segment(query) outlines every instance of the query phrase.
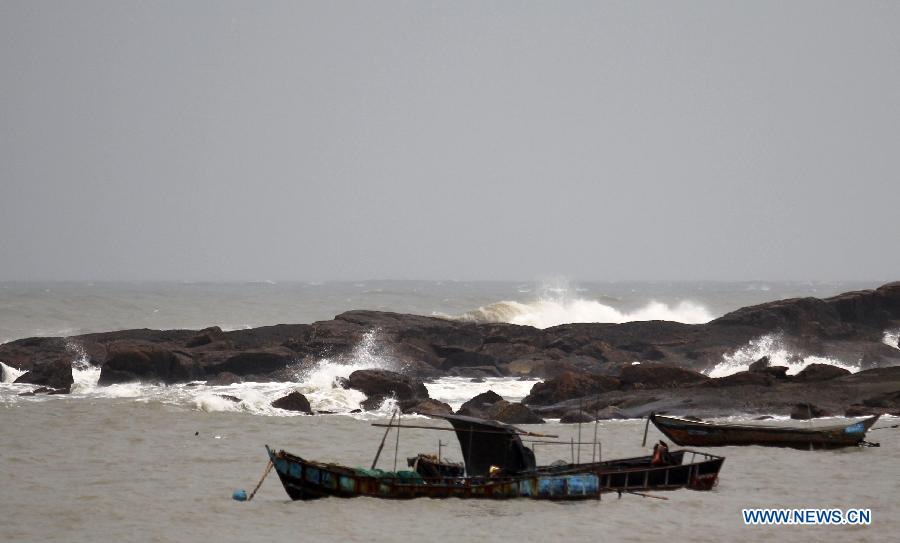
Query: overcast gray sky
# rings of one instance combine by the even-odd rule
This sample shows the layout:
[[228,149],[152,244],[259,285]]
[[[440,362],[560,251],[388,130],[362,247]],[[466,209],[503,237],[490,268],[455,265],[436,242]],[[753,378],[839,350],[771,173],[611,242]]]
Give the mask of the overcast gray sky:
[[246,280],[406,278],[525,279],[556,273],[579,279],[900,279],[900,2],[217,2],[44,2],[0,0],[0,279],[175,279]]

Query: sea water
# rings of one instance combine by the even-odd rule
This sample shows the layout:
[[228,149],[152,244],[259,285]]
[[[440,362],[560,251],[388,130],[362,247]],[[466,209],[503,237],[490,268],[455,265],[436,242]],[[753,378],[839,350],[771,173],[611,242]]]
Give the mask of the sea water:
[[[753,447],[714,449],[726,458],[718,487],[710,492],[679,491],[661,494],[666,500],[627,495],[593,502],[563,504],[521,500],[507,502],[440,500],[401,502],[367,499],[291,502],[272,475],[251,503],[231,500],[234,489],[254,487],[266,466],[265,443],[313,459],[368,466],[384,430],[370,424],[387,421],[394,407],[390,401],[371,412],[351,413],[363,398],[361,393],[334,386],[335,379],[362,367],[391,367],[377,356],[377,333],[368,334],[348,360],[322,360],[289,383],[245,383],[213,388],[202,382],[163,386],[134,383],[97,387],[99,371],[73,350],[73,392],[64,396],[19,396],[33,386],[11,384],[19,372],[4,364],[0,395],[0,534],[7,541],[241,541],[264,540],[340,541],[482,541],[489,539],[544,541],[556,539],[748,541],[770,538],[792,541],[892,541],[900,528],[897,503],[900,436],[897,419],[882,419],[868,437],[882,447],[811,452]],[[660,318],[702,323],[738,307],[791,296],[825,296],[878,284],[830,283],[468,283],[444,282],[291,283],[287,284],[117,283],[0,284],[0,340],[40,335],[63,335],[136,327],[195,328],[217,325],[229,329],[287,322],[312,322],[351,309],[378,309],[483,321],[506,321],[544,327],[562,323]],[[774,527],[744,526],[740,510],[753,507],[872,508],[871,526]],[[489,388],[512,402],[526,396],[535,380],[443,378],[427,385],[430,395],[455,407]],[[437,452],[439,439],[444,456],[460,459],[453,433],[402,429],[398,448],[386,446],[378,466],[390,469],[419,452]],[[792,372],[813,361],[793,358],[776,335],[759,337],[727,356],[710,372],[718,376],[738,371],[763,354],[794,364]],[[602,421],[597,428],[603,458],[642,454],[643,421]],[[306,394],[315,410],[332,411],[333,415],[302,416],[271,407],[271,401],[292,390]],[[571,446],[537,445],[539,463],[572,458]],[[528,428],[559,435],[562,442],[576,437],[577,427],[553,422]],[[578,453],[584,461],[592,452],[587,445]],[[416,424],[441,424],[418,416]],[[584,425],[582,435],[593,435],[593,425]],[[649,442],[662,438],[651,426]],[[897,332],[885,330],[886,344]]]

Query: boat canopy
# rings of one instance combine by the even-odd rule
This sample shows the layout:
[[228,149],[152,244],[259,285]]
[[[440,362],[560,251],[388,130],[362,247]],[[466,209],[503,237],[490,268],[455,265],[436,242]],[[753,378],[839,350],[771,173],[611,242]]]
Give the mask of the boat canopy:
[[488,476],[492,466],[501,469],[503,473],[510,474],[534,470],[536,466],[534,454],[532,450],[524,446],[519,436],[522,431],[515,427],[498,422],[460,415],[436,415],[436,417],[445,419],[453,426],[461,447],[468,476]]

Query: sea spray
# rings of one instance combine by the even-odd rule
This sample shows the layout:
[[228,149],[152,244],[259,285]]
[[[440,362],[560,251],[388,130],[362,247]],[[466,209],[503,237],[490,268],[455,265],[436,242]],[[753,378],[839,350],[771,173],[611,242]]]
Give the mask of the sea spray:
[[458,410],[462,404],[477,395],[491,390],[508,401],[515,402],[521,401],[524,397],[528,395],[532,387],[542,380],[538,379],[521,380],[514,378],[486,378],[482,380],[474,381],[470,378],[458,377],[444,377],[426,384],[430,397],[449,404],[454,411]]
[[90,358],[83,346],[78,342],[71,339],[67,339],[66,344],[66,350],[73,354],[74,358],[71,364],[73,383],[71,389],[71,393],[86,393],[96,389],[100,377],[101,367],[92,363]]
[[895,329],[891,330],[885,330],[882,341],[886,344],[894,348],[900,349],[900,329]]
[[637,310],[623,311],[597,300],[587,299],[578,296],[579,289],[573,289],[564,283],[557,282],[540,288],[537,299],[529,302],[505,300],[486,305],[451,318],[474,322],[503,322],[521,325],[527,325],[542,329],[567,323],[620,323],[634,321],[665,320],[693,324],[708,323],[714,316],[702,305],[686,300],[671,305],[655,300],[651,300]]
[[805,356],[793,352],[784,344],[783,337],[779,334],[768,334],[752,340],[746,345],[729,354],[724,355],[722,360],[713,368],[705,372],[709,376],[715,378],[722,377],[743,371],[747,371],[752,363],[765,356],[769,357],[770,365],[788,367],[787,375],[795,375],[811,364],[826,364],[840,367],[854,373],[858,372],[861,368],[859,364],[849,364],[826,357],[809,355]]
[[22,375],[27,372],[10,366],[0,361],[0,378],[1,376],[0,382],[5,383],[12,383]]

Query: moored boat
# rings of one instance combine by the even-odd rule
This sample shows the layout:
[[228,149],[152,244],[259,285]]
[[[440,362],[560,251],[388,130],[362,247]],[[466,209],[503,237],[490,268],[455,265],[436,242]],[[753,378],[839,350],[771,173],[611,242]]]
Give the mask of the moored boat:
[[[408,460],[413,470],[390,471],[357,468],[308,460],[282,450],[276,451],[266,447],[270,459],[288,495],[295,500],[308,500],[331,496],[338,497],[365,496],[390,499],[435,498],[474,498],[497,499],[523,498],[557,500],[598,499],[603,492],[631,492],[641,490],[670,490],[680,488],[708,490],[716,484],[723,457],[692,451],[672,451],[663,463],[655,462],[651,456],[536,467],[533,451],[522,443],[520,435],[535,435],[502,423],[455,415],[439,416],[450,422],[460,442],[464,463],[454,464],[423,454]],[[683,463],[688,453],[692,455],[691,462]],[[397,424],[387,428],[410,427]],[[430,427],[435,430],[449,430],[444,428]]]
[[788,447],[806,450],[839,448],[860,445],[864,441],[866,433],[879,417],[875,416],[853,422],[829,426],[811,427],[783,426],[756,424],[732,424],[695,421],[682,418],[651,414],[650,419],[659,430],[679,446],[704,446],[758,445],[765,446]]

